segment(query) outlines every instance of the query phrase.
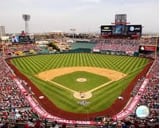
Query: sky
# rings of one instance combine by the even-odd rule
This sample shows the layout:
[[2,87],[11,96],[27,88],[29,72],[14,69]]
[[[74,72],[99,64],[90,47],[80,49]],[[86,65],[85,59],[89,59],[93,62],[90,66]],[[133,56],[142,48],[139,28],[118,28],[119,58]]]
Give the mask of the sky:
[[159,32],[159,0],[1,0],[0,5],[0,26],[5,26],[6,33],[15,33],[20,32],[25,29],[24,21],[22,17],[23,14],[29,14],[31,17],[29,23],[28,21],[29,27],[29,33],[35,33],[52,32],[56,31],[71,32],[71,28],[75,29],[77,33],[85,32],[89,33],[94,32],[100,32],[100,26],[110,24],[115,21],[115,14],[127,14],[127,21],[131,24],[142,24],[143,28],[143,33],[155,33]]

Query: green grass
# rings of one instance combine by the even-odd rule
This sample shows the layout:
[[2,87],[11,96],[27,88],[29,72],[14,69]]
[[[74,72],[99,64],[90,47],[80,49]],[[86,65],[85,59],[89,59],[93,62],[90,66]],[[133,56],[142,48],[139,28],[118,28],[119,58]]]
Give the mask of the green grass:
[[[66,111],[77,113],[86,113],[86,106],[81,106],[77,104],[78,100],[74,98],[72,93],[69,91],[45,81],[38,79],[35,75],[41,72],[52,69],[66,67],[74,67],[78,66],[97,67],[110,69],[118,71],[128,75],[124,78],[114,82],[100,89],[93,92],[93,97],[87,101],[91,103],[87,107],[87,112],[98,112],[103,110],[109,107],[117,98],[134,78],[144,67],[149,61],[148,59],[135,57],[124,56],[104,55],[100,54],[80,53],[75,54],[60,54],[46,55],[32,56],[12,59],[12,63],[38,87],[43,93],[47,97],[57,106],[62,109]],[[77,74],[74,76],[73,74],[69,74],[55,78],[54,81],[61,83],[66,86],[73,89],[83,91],[90,89],[85,83],[81,86],[77,85],[83,83],[77,83],[73,80],[67,78],[76,77],[74,79],[81,76],[85,76],[83,72],[74,72]],[[86,72],[85,74],[90,83],[87,84],[91,84],[95,87],[110,80],[107,78],[105,79],[101,76]],[[68,83],[72,83],[71,85]],[[84,88],[78,88],[82,87]]]
[[[78,71],[71,73],[60,76],[53,79],[52,81],[56,82],[69,88],[76,91],[88,91],[96,87],[97,87],[102,84],[106,83],[110,81],[109,78],[95,74],[87,72],[81,71]],[[79,78],[84,78],[88,81],[84,82],[79,82],[75,81]]]

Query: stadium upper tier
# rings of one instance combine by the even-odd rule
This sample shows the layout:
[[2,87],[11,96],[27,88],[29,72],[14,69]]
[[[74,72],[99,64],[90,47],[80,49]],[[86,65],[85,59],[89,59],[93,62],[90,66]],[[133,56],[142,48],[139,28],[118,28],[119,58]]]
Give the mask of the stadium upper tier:
[[135,53],[133,52],[138,52],[139,48],[140,42],[139,40],[134,40],[124,39],[126,40],[122,39],[113,39],[115,40],[111,39],[106,39],[104,40],[99,40],[93,49],[93,51],[96,50],[94,51],[99,50],[99,51],[106,50],[116,51],[127,52],[131,52]]

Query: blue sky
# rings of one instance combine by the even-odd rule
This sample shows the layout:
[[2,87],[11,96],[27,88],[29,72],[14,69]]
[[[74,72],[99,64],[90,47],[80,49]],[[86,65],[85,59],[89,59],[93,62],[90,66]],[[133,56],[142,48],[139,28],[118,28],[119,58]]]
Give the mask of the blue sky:
[[99,26],[103,24],[111,24],[111,22],[114,22],[115,14],[127,14],[128,21],[132,24],[141,24],[144,26],[143,33],[150,32],[155,33],[159,31],[159,5],[158,0],[2,0],[0,4],[0,25],[6,26],[6,32],[11,33],[17,32],[21,32],[24,28],[24,22],[22,18],[22,14],[30,14],[31,18],[29,22],[29,30],[31,33],[40,32],[62,31],[69,32],[71,28],[75,28],[77,32],[100,32]]

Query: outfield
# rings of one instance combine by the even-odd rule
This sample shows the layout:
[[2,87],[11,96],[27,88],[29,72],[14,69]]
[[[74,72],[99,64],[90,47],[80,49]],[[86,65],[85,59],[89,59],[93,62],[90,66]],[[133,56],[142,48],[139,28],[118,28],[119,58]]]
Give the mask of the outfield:
[[[61,109],[69,112],[78,113],[92,113],[102,111],[107,108],[111,106],[117,98],[123,91],[134,77],[140,72],[149,61],[148,59],[135,57],[124,56],[104,55],[100,54],[80,53],[75,54],[72,53],[68,54],[64,54],[42,55],[25,57],[12,59],[12,63],[24,74],[35,84],[37,88],[39,88],[44,95],[48,98],[57,106]],[[71,68],[74,67],[90,67],[94,68],[107,69],[119,72],[126,75],[119,80],[113,80],[109,77],[91,72],[81,71],[77,71],[60,75],[52,79],[53,75],[50,80],[44,80],[41,78],[37,77],[38,74],[47,71],[55,70],[56,69]],[[79,103],[81,100],[74,97],[73,92],[68,90],[70,89],[74,91],[84,92],[89,91],[100,86],[100,85],[110,82],[110,83],[97,89],[92,92],[92,97],[87,100],[88,105],[80,105]],[[85,82],[80,82],[74,81],[78,78],[85,78],[88,80]],[[57,87],[58,83],[59,84],[65,87],[58,86]]]

